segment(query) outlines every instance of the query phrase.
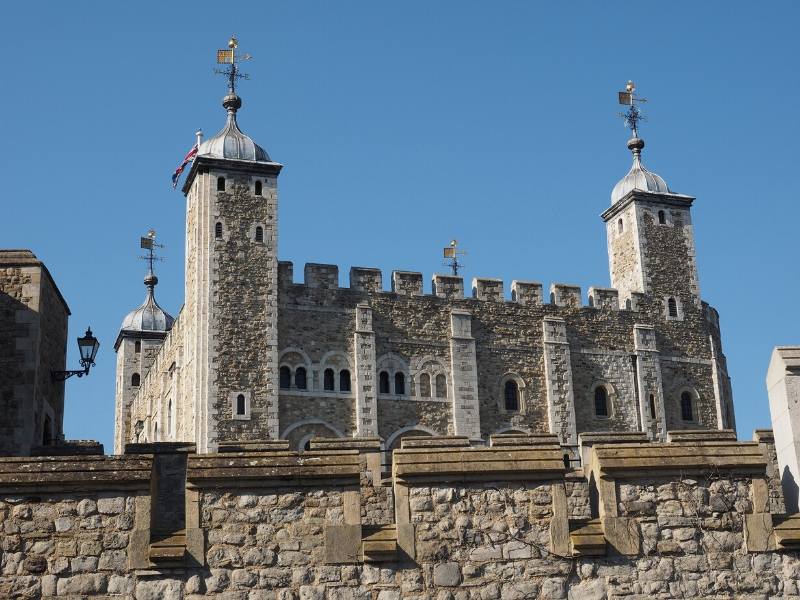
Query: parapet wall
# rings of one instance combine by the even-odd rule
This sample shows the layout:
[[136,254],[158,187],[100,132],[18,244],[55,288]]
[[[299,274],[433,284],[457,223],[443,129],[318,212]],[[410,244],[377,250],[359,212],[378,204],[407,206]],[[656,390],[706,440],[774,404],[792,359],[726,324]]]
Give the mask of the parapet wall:
[[[770,499],[768,468],[773,456],[768,432],[760,432],[756,442],[740,442],[705,432],[689,441],[606,443],[586,435],[590,465],[567,469],[553,436],[497,436],[488,447],[471,446],[466,438],[408,440],[394,454],[393,477],[387,481],[373,478],[377,445],[371,440],[317,440],[309,453],[290,452],[279,442],[231,447],[227,453],[196,455],[192,446],[161,444],[130,446],[125,457],[0,458],[0,517],[4,529],[0,595],[5,598],[146,598],[198,600],[202,598],[371,598],[386,599],[481,598],[780,598],[796,596],[800,579],[798,515],[779,515]],[[185,509],[164,519],[165,493],[172,506]]]

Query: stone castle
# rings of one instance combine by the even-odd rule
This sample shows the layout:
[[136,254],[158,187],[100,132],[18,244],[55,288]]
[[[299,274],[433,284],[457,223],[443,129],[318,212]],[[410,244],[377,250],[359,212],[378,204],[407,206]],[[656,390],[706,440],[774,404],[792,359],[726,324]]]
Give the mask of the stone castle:
[[277,180],[281,167],[237,126],[241,100],[232,90],[223,100],[228,122],[218,135],[200,143],[183,189],[187,199],[185,304],[174,320],[155,300],[156,277],[150,265],[145,302],[125,317],[117,339],[115,454],[103,456],[101,446],[62,440],[63,388],[46,374],[63,369],[68,309],[44,266],[28,251],[0,251],[0,402],[0,598],[166,600],[449,600],[741,598],[746,599],[800,598],[800,516],[797,505],[800,447],[800,348],[777,348],[767,377],[775,430],[757,430],[752,441],[738,441],[717,312],[700,299],[690,212],[694,198],[674,193],[640,162],[644,142],[633,130],[631,171],[613,189],[611,207],[604,212],[612,288],[589,287],[586,306],[579,287],[557,284],[513,281],[510,300],[497,279],[474,279],[469,299],[460,276],[433,275],[432,294],[424,294],[421,273],[394,270],[388,292],[377,269],[351,268],[348,288],[340,287],[335,265],[305,264],[303,283],[294,283],[292,264],[277,259]]

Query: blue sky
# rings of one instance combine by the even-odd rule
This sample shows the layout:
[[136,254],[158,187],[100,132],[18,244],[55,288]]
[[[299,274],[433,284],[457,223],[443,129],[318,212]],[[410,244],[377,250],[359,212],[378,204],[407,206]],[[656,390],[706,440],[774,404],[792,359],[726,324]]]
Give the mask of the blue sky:
[[67,381],[66,437],[96,439],[113,448],[114,342],[122,317],[143,300],[144,263],[138,260],[138,237],[152,227],[166,246],[157,295],[164,308],[177,315],[183,296],[184,198],[170,188],[169,175],[191,145],[198,126],[210,136],[223,126],[224,81],[213,74],[215,52],[234,31],[255,59],[246,66],[252,80],[242,83],[240,125],[281,164],[279,254],[301,273],[303,262],[338,263],[344,285],[350,265],[381,267],[387,285],[392,268],[431,273],[441,270],[441,247],[455,236],[468,251],[465,275],[533,280],[605,286],[609,283],[605,235],[599,215],[608,205],[611,188],[630,166],[626,131],[617,115],[616,92],[631,77],[647,99],[644,161],[676,191],[698,197],[693,210],[702,297],[720,312],[741,438],[770,423],[764,377],[773,345],[800,343],[796,301],[800,293],[794,254],[800,214],[795,164],[798,153],[798,4],[726,2],[371,2],[15,3],[4,7],[0,38],[4,58],[0,158],[4,183],[0,248],[28,247],[45,261],[71,307],[69,365],[77,367],[76,338],[90,323],[103,344],[91,377]]

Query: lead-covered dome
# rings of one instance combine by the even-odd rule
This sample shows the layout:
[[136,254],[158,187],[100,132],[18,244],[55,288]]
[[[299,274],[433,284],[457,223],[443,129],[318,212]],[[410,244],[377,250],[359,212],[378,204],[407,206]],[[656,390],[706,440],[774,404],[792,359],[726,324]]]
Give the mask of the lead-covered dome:
[[236,117],[236,113],[242,104],[241,98],[235,94],[228,94],[224,98],[222,103],[228,113],[227,122],[223,129],[214,136],[201,143],[198,149],[198,155],[214,158],[262,162],[272,162],[267,152],[239,129]]
[[633,155],[633,164],[630,170],[616,185],[611,194],[611,203],[614,204],[620,200],[633,190],[655,193],[672,193],[669,189],[664,179],[658,175],[646,169],[641,161],[641,151],[645,145],[643,139],[635,137],[628,141],[627,145]]
[[122,323],[121,329],[125,331],[142,331],[165,332],[170,330],[174,323],[174,318],[165,311],[156,301],[154,295],[154,288],[158,281],[157,277],[150,272],[145,278],[144,282],[148,289],[148,293],[144,302],[141,306],[130,312],[124,319]]

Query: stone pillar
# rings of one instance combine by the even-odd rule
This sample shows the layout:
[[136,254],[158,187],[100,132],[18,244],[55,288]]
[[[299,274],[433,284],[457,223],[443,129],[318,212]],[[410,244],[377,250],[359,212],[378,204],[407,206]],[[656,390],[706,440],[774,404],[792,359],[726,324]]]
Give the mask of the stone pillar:
[[787,513],[798,513],[798,484],[800,480],[800,345],[789,347],[776,347],[773,351],[766,378],[775,446]]
[[545,378],[547,395],[549,426],[550,432],[557,435],[562,445],[577,446],[577,440],[571,360],[569,345],[566,333],[566,325],[563,319],[555,317],[545,317],[543,324],[543,331],[545,366]]
[[451,369],[453,386],[453,412],[454,432],[456,436],[465,436],[475,440],[481,439],[477,373],[477,366],[475,341],[471,333],[471,313],[465,310],[451,309],[451,330],[450,341]]
[[356,308],[356,330],[354,336],[355,370],[356,384],[355,388],[356,402],[356,430],[359,437],[378,436],[377,403],[375,383],[376,370],[375,337],[372,325],[372,310],[368,304],[358,304]]
[[654,328],[648,325],[637,325],[634,328],[635,369],[636,387],[639,404],[638,409],[641,430],[647,433],[649,439],[655,441],[666,441],[666,421],[661,372]]

